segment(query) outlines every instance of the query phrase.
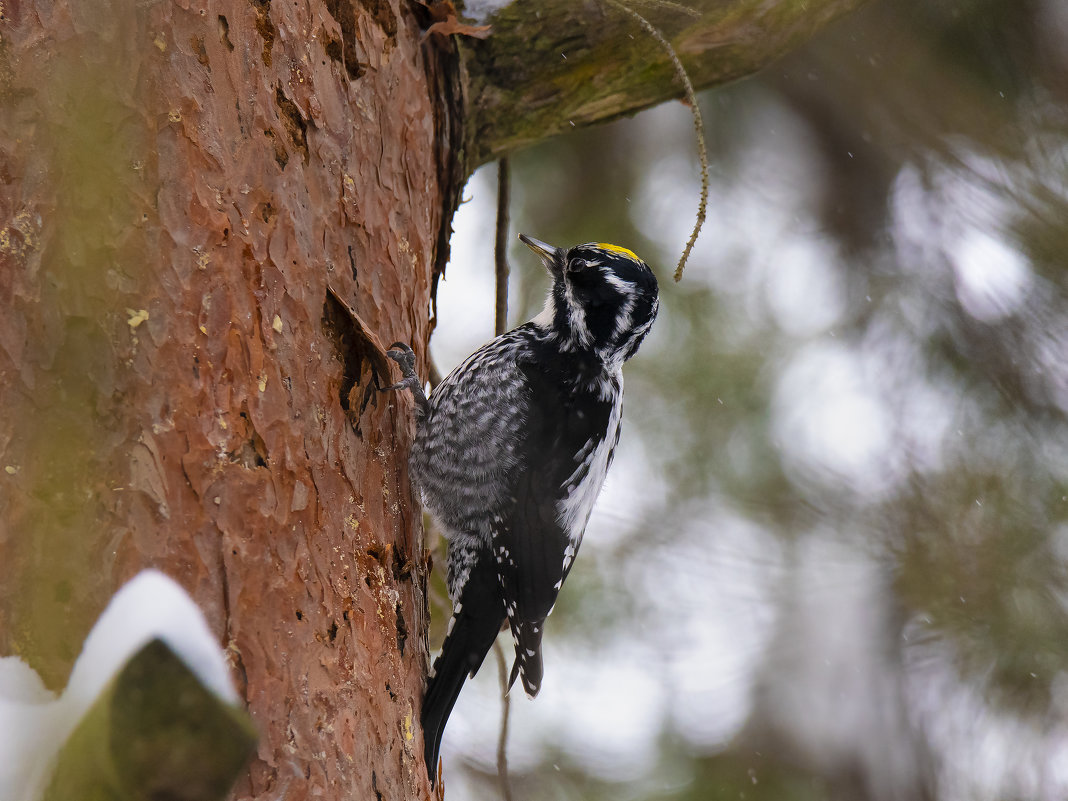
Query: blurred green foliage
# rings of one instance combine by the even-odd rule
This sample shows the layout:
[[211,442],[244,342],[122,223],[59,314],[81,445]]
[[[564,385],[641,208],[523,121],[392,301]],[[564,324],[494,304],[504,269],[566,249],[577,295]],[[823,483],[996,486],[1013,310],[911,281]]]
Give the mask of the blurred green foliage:
[[[594,522],[615,532],[606,546],[588,535],[547,639],[607,657],[615,644],[671,661],[710,624],[743,609],[770,622],[741,674],[716,690],[747,711],[726,742],[696,734],[666,710],[650,767],[637,779],[611,783],[558,743],[569,716],[542,727],[539,764],[513,770],[517,798],[751,799],[1063,797],[1068,675],[1068,312],[1064,263],[1068,245],[1068,11],[1061,0],[882,0],[837,23],[804,48],[755,77],[701,96],[715,174],[708,223],[681,284],[669,280],[696,210],[698,171],[688,113],[677,105],[547,142],[513,158],[513,228],[562,244],[608,239],[641,253],[662,278],[663,309],[652,338],[627,368],[626,438],[639,443],[616,471],[637,471],[641,510],[620,515],[602,502]],[[524,263],[513,283],[512,320],[526,319],[540,307],[545,278]],[[492,767],[466,743],[468,783],[492,793]],[[770,536],[777,547],[734,547],[745,526]],[[661,671],[668,706],[687,705],[671,671]],[[709,683],[723,685],[722,653],[707,664]],[[475,175],[472,191],[492,193],[493,169]],[[838,543],[841,562],[820,556],[820,541]],[[707,550],[709,571],[688,555]],[[704,606],[706,596],[737,604]]]

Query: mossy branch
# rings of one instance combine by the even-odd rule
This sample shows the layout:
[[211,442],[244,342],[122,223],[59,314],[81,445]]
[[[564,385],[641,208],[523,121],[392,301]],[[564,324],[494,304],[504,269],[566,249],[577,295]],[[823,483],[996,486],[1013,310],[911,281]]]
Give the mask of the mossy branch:
[[253,751],[258,738],[245,712],[224,702],[204,686],[180,658],[162,640],[155,639],[134,655],[96,700],[60,752],[43,801],[129,801],[166,798],[175,801],[215,801],[224,797]]
[[[457,42],[464,85],[466,166],[469,171],[486,162],[557,133],[617,118],[687,93],[676,79],[677,69],[666,49],[635,33],[632,20],[598,3],[577,3],[572,0],[543,0],[537,3],[513,2],[496,11],[487,21],[494,27],[484,41],[460,36]],[[684,3],[661,0],[641,0],[641,16],[669,43],[696,90],[736,80],[761,68],[806,39],[836,17],[863,5],[864,0],[692,0]]]

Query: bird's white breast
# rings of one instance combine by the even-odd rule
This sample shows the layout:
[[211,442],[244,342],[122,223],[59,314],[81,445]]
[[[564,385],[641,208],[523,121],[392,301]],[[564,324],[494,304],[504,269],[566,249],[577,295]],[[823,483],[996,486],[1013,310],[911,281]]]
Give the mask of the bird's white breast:
[[576,469],[564,484],[566,494],[559,506],[559,520],[570,536],[570,545],[565,553],[564,568],[566,572],[577,550],[595,502],[603,486],[612,458],[613,451],[618,440],[623,398],[621,373],[617,372],[613,377],[615,382],[606,381],[604,391],[611,394],[613,403],[604,437],[599,440],[589,440],[580,452]]

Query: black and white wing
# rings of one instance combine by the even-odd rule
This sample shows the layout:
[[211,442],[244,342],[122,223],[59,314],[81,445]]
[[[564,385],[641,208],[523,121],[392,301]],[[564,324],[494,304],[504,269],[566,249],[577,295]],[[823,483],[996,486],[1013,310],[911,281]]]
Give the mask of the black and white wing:
[[433,781],[444,727],[466,678],[477,670],[496,639],[506,615],[499,575],[490,553],[493,528],[507,515],[513,496],[510,486],[520,462],[529,395],[517,366],[518,356],[528,347],[531,332],[520,328],[490,342],[458,366],[432,393],[426,417],[422,421],[410,457],[411,475],[448,539],[448,586],[454,609],[443,646],[431,672],[421,711],[425,759]]
[[[444,529],[450,544],[450,563],[454,546],[474,548],[476,539],[488,547],[491,522],[510,501],[509,478],[519,463],[529,396],[515,362],[526,347],[529,334],[521,327],[492,341],[459,365],[431,394],[429,414],[422,423],[410,456],[412,476],[427,506]],[[462,576],[450,576],[449,589],[454,602]]]
[[603,482],[618,433],[618,398],[571,390],[535,364],[522,365],[530,392],[523,445],[513,478],[514,501],[494,531],[493,546],[500,576],[508,620],[515,642],[516,655],[511,681],[521,674],[525,691],[532,697],[538,693],[542,677],[541,643],[544,621],[552,609],[577,552],[590,510]]

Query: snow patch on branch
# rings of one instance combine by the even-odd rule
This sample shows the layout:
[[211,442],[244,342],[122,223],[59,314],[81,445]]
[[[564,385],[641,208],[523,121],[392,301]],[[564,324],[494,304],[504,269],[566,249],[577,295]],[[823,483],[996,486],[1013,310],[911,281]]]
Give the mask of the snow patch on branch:
[[463,17],[475,21],[478,25],[486,24],[492,16],[501,9],[511,5],[514,0],[465,0],[463,11]]

